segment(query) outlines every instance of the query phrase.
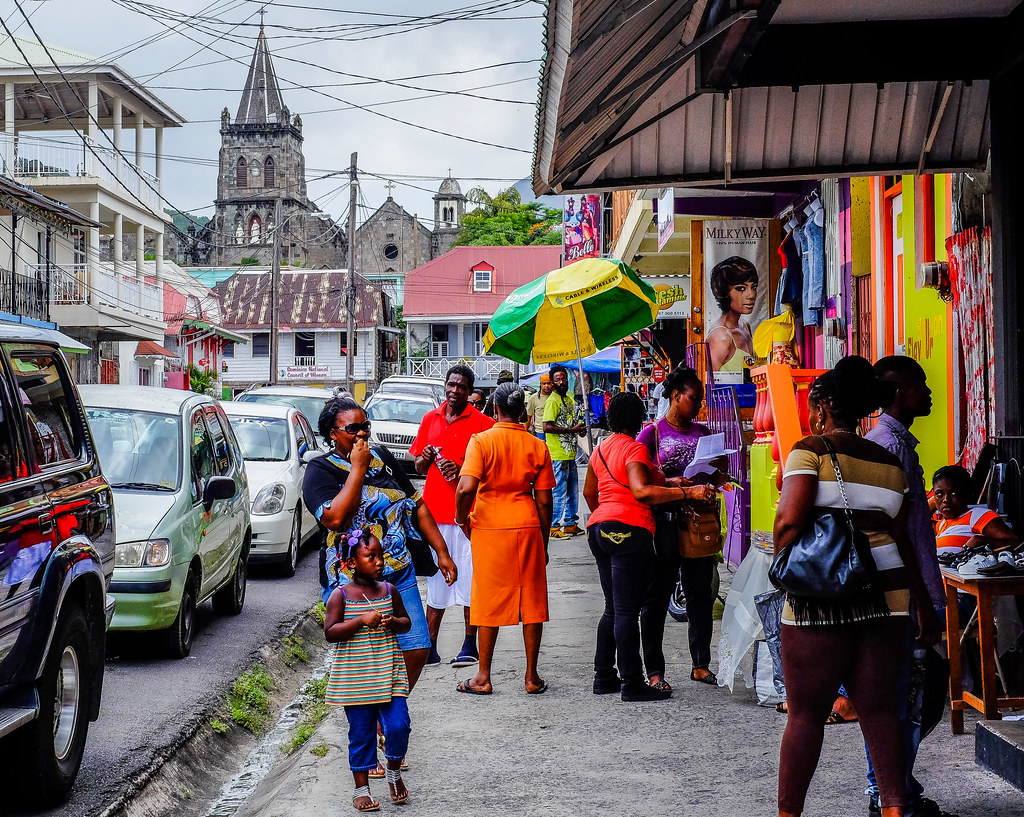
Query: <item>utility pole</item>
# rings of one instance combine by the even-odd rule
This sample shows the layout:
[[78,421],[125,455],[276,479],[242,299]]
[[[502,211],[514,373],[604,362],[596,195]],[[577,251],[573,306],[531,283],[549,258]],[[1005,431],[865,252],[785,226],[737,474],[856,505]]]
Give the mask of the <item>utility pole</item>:
[[347,328],[346,337],[346,390],[353,394],[354,377],[355,325],[355,274],[356,252],[356,215],[358,190],[357,167],[357,153],[351,153],[350,175],[350,196],[348,230],[348,265],[346,291]]
[[270,344],[270,385],[278,385],[279,351],[280,296],[281,254],[282,200],[280,196],[275,201],[274,221],[272,237],[273,243],[273,255],[271,275]]

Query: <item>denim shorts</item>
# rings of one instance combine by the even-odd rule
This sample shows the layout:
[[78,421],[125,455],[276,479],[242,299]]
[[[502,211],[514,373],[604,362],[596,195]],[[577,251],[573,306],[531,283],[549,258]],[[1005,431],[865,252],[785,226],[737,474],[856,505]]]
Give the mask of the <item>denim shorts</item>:
[[[424,608],[420,595],[415,572],[411,565],[396,573],[385,576],[385,580],[389,582],[400,594],[411,623],[410,630],[397,636],[400,647],[404,651],[430,648],[431,642],[427,626]],[[333,588],[322,588],[322,600],[326,603],[333,591]]]

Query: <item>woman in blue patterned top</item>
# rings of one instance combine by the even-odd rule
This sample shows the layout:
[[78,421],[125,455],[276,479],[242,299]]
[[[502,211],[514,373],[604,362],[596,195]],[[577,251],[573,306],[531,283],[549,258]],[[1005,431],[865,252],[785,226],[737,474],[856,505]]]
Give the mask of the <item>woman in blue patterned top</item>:
[[435,553],[438,566],[449,585],[457,579],[457,570],[434,520],[418,492],[399,464],[385,448],[371,449],[369,445],[370,425],[362,408],[352,399],[340,397],[329,401],[320,416],[318,425],[321,436],[333,444],[333,451],[308,463],[303,484],[303,501],[326,531],[320,550],[320,580],[324,602],[336,588],[352,581],[351,569],[342,555],[344,533],[354,528],[368,529],[382,543],[384,559],[384,578],[399,591],[411,621],[411,630],[398,636],[408,671],[410,689],[415,685],[428,655],[430,644],[424,611],[407,542],[410,537],[425,539]]

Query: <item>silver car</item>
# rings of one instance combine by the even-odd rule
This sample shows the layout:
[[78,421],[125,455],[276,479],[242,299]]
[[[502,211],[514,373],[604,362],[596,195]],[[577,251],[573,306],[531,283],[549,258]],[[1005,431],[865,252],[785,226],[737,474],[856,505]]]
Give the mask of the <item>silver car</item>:
[[409,453],[409,449],[416,436],[421,421],[426,414],[437,407],[438,403],[429,396],[402,392],[384,392],[378,391],[364,404],[367,417],[372,423],[370,441],[372,445],[384,447],[411,473],[414,469],[414,457]]

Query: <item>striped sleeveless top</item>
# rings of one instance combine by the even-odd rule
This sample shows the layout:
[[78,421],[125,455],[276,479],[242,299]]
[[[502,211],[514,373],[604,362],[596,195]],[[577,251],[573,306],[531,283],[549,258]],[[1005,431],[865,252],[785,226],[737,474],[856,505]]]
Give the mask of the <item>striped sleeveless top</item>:
[[[380,627],[373,628],[363,627],[348,641],[335,643],[326,692],[327,704],[345,706],[385,703],[396,697],[409,697],[408,678],[403,655],[395,633]],[[357,618],[375,609],[384,616],[392,615],[392,598],[390,584],[389,591],[383,598],[370,600],[352,600],[346,595],[344,621]]]
[[[908,573],[889,530],[890,523],[898,515],[908,489],[906,476],[899,461],[881,446],[858,440],[855,447],[837,440],[839,464],[856,528],[866,534],[878,572],[878,584],[884,592],[887,605],[892,616],[908,616],[910,598]],[[819,511],[845,508],[830,456],[821,441],[815,437],[807,437],[795,444],[785,464],[784,479],[798,475],[815,476],[818,482],[815,506]],[[792,625],[807,625],[815,622],[799,621],[788,599],[782,615],[782,623]],[[855,614],[848,621],[860,620]]]

